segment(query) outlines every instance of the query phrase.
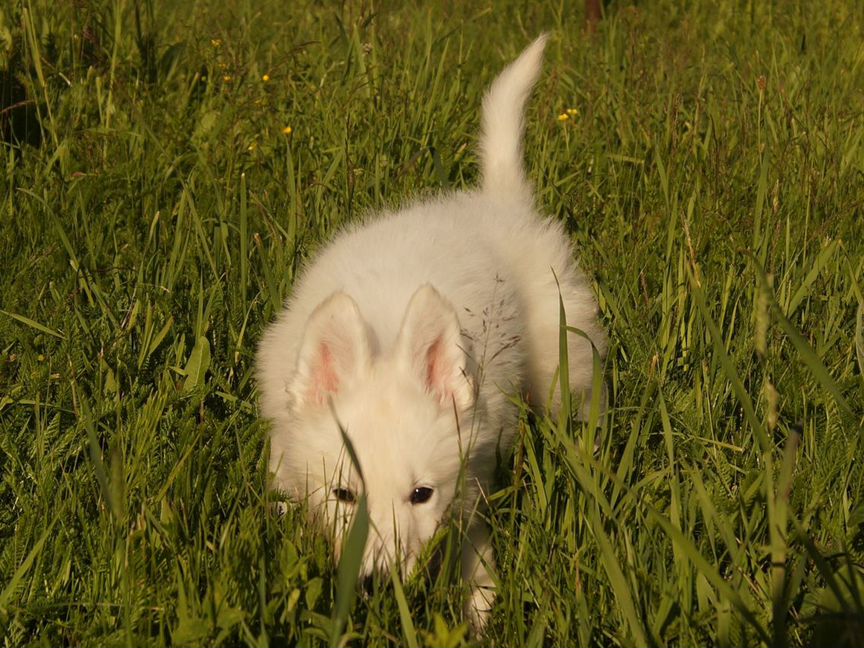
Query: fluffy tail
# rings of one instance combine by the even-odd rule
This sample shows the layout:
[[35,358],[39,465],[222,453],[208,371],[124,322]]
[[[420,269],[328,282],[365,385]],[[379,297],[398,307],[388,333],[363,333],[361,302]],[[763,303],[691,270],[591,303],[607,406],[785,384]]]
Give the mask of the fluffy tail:
[[484,193],[511,198],[531,199],[532,193],[525,176],[522,149],[524,107],[531,90],[540,73],[543,53],[548,35],[543,33],[512,63],[495,79],[483,101],[482,126],[480,145],[482,178],[482,189]]

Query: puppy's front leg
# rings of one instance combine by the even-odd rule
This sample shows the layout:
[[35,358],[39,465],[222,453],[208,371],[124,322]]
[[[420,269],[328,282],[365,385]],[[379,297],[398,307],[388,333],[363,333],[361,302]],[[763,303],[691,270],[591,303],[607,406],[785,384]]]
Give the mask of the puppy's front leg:
[[465,614],[469,621],[474,632],[479,634],[483,630],[488,620],[491,608],[496,595],[494,582],[491,573],[495,568],[495,564],[489,534],[485,523],[476,520],[471,525],[462,545],[462,571],[463,579],[471,586],[471,592],[465,606]]

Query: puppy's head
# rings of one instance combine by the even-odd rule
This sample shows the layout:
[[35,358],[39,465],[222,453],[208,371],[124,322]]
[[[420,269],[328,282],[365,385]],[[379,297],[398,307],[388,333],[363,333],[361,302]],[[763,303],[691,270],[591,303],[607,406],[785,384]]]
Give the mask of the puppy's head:
[[[408,304],[396,343],[387,353],[377,353],[372,335],[355,302],[345,293],[334,293],[312,313],[306,327],[294,375],[288,386],[293,422],[289,443],[282,453],[293,491],[307,496],[311,510],[332,534],[337,556],[360,495],[366,495],[371,526],[364,553],[363,576],[388,567],[397,560],[409,572],[426,542],[431,538],[449,509],[459,488],[465,486],[467,460],[470,450],[475,391],[466,371],[467,357],[463,350],[458,319],[453,306],[428,285],[418,289]],[[345,437],[349,440],[355,456],[346,450]]]

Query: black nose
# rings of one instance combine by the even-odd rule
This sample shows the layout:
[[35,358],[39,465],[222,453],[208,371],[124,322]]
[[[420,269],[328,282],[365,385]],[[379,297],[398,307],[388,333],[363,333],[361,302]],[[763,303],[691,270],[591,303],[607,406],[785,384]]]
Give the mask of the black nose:
[[374,582],[375,580],[373,574],[368,574],[361,577],[361,586],[363,591],[365,595],[369,596],[373,594],[374,588]]

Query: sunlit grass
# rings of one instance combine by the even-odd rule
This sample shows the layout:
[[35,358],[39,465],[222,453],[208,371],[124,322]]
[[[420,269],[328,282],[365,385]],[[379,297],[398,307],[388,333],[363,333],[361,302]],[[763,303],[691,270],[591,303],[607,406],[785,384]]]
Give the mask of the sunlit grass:
[[[579,3],[455,3],[448,9],[386,3],[369,8],[311,3],[179,2],[49,3],[40,0],[0,6],[0,80],[17,106],[1,106],[0,279],[0,632],[5,645],[328,645],[334,637],[350,645],[854,645],[864,633],[864,234],[864,15],[848,2],[612,3],[595,36],[586,35]],[[475,141],[482,92],[496,72],[544,29],[552,32],[545,70],[529,110],[526,155],[542,209],[566,223],[595,286],[612,345],[603,370],[611,405],[597,432],[572,421],[523,415],[514,455],[503,457],[490,514],[500,594],[485,637],[467,635],[452,532],[437,537],[442,564],[362,598],[343,593],[324,536],[308,526],[299,507],[278,517],[266,489],[266,426],[257,420],[252,363],[256,340],[290,289],[300,267],[339,227],[378,207],[475,182]]]

